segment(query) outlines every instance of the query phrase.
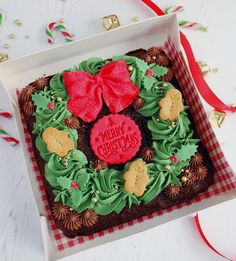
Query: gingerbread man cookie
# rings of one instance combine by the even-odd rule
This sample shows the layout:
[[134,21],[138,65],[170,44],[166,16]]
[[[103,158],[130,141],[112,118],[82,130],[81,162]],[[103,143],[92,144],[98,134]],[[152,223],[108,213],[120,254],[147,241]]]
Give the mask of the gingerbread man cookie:
[[130,165],[127,171],[125,172],[123,177],[125,181],[124,188],[125,191],[129,193],[133,194],[138,197],[143,195],[145,189],[149,182],[149,177],[147,173],[148,172],[146,164],[141,160],[134,160]]
[[159,115],[161,120],[166,120],[175,121],[178,119],[180,112],[184,110],[184,107],[182,101],[182,95],[180,91],[176,89],[171,89],[167,91],[165,96],[164,98],[160,100],[159,104],[161,108],[160,113]]
[[47,147],[48,151],[52,153],[56,153],[58,156],[63,157],[67,155],[70,150],[74,149],[74,144],[72,140],[68,137],[68,133],[66,131],[62,131],[58,130],[57,129],[52,127],[47,127],[43,132],[42,137],[43,139],[47,145]]

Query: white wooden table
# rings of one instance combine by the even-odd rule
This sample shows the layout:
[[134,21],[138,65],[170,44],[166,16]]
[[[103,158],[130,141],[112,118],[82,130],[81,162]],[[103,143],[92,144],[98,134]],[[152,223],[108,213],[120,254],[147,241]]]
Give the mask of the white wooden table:
[[[64,18],[68,29],[75,34],[76,39],[102,32],[101,17],[114,13],[118,15],[122,24],[132,23],[132,17],[137,16],[142,19],[155,15],[137,0],[53,0],[0,0],[0,8],[4,9],[7,16],[6,24],[0,31],[0,52],[7,52],[11,59],[44,49],[51,48],[44,37],[44,28],[49,22]],[[29,260],[40,261],[44,260],[39,224],[36,220],[36,211],[29,187],[25,177],[26,168],[21,153],[20,146],[12,147],[0,140],[0,261],[24,261]],[[234,83],[236,54],[235,49],[236,44],[235,15],[236,2],[232,0],[209,0],[173,1],[157,1],[163,9],[171,5],[183,5],[186,10],[180,17],[195,21],[199,21],[207,25],[209,29],[207,33],[185,30],[185,32],[192,44],[197,58],[207,61],[212,67],[216,66],[220,68],[220,73],[209,75],[207,80],[214,91],[227,103],[236,103],[236,83]],[[224,260],[212,252],[205,246],[197,233],[191,217],[186,217],[137,235],[101,246],[65,259],[63,260],[101,260],[114,261],[123,260],[220,260]],[[235,239],[236,229],[236,199],[216,207],[201,212],[200,215],[208,236],[212,243],[222,252],[236,259]],[[236,121],[235,115],[231,115],[222,129],[215,130],[224,151],[234,170],[236,170],[235,151],[233,144],[235,144],[234,130]],[[0,119],[0,126],[16,136],[16,127],[11,120]],[[9,104],[5,94],[0,89],[0,109],[8,110]],[[18,18],[23,21],[23,27],[16,26],[13,21]],[[6,51],[2,46],[7,42],[11,47]],[[59,36],[56,40],[57,44],[63,43],[63,39]],[[13,32],[17,38],[11,39],[7,36]],[[29,39],[24,38],[29,35]]]

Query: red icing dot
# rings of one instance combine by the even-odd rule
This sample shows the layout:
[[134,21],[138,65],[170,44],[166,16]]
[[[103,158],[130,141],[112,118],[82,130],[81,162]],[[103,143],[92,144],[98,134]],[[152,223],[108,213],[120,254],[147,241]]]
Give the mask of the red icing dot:
[[78,189],[79,186],[77,182],[76,181],[72,181],[74,182],[71,182],[71,189],[75,189],[73,190]]
[[177,155],[172,155],[174,156],[171,156],[170,160],[174,163],[178,163],[179,161],[179,159]]
[[55,106],[55,104],[51,102],[52,103],[48,103],[47,107],[49,108],[47,109],[54,110]]
[[102,161],[106,162],[110,164],[117,164],[126,162],[133,158],[138,151],[141,144],[141,135],[140,131],[138,127],[133,120],[128,117],[124,115],[114,114],[110,114],[109,116],[105,116],[96,123],[91,131],[90,139],[90,143],[93,150],[96,156]]
[[149,69],[147,69],[146,74],[146,76],[154,76],[154,74],[153,70]]

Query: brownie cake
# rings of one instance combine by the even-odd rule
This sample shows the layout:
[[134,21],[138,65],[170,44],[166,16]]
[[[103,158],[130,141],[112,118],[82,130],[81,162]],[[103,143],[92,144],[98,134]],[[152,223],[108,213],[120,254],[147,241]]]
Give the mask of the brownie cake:
[[208,188],[213,183],[213,174],[211,162],[205,149],[199,138],[190,112],[183,99],[180,87],[175,77],[171,62],[163,51],[156,47],[152,47],[147,50],[141,49],[130,52],[122,56],[115,56],[111,59],[103,60],[99,58],[91,58],[70,69],[52,76],[40,78],[23,89],[20,96],[20,106],[25,118],[28,130],[32,138],[34,151],[38,165],[45,187],[51,211],[57,225],[67,237],[73,238],[78,235],[88,235],[123,223],[191,199]]

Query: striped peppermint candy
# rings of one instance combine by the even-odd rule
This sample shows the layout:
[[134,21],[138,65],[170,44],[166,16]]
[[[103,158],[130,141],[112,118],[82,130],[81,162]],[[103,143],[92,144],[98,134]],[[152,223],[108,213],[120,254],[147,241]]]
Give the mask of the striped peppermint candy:
[[8,143],[13,146],[17,145],[19,142],[18,140],[12,137],[6,132],[4,130],[0,130],[0,137]]
[[0,116],[2,116],[2,117],[10,119],[12,117],[11,113],[3,111],[0,111]]
[[61,32],[64,37],[66,42],[70,42],[73,41],[73,37],[72,34],[70,34],[62,22],[51,22],[47,27],[45,33],[46,31],[46,35],[47,37],[48,43],[53,44],[54,42],[53,34],[53,30],[57,29]]
[[184,7],[182,6],[172,6],[165,9],[165,11],[166,14],[172,14],[170,13],[180,12],[184,11]]
[[187,21],[185,20],[180,20],[178,21],[179,25],[180,26],[184,28],[188,28],[201,31],[206,31],[207,29],[207,27],[199,23]]

